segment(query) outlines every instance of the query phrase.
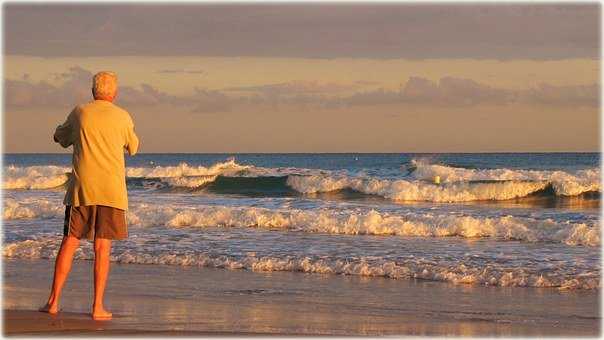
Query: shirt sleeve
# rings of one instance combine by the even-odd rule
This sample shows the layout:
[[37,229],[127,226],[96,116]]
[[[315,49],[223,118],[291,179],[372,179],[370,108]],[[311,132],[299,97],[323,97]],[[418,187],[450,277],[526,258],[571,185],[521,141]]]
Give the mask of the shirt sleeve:
[[139,145],[139,140],[134,130],[134,125],[130,118],[127,128],[126,135],[126,143],[124,147],[128,151],[129,155],[133,156],[137,153]]
[[59,143],[62,147],[66,148],[72,145],[74,141],[73,138],[73,134],[74,118],[76,109],[74,109],[68,116],[65,122],[57,127],[54,134],[53,138],[55,142]]

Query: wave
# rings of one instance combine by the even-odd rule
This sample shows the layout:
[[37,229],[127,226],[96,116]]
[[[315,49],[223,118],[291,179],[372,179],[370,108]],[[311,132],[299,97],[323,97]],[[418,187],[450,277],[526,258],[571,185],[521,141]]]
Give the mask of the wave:
[[[253,253],[242,256],[219,255],[207,253],[196,253],[180,252],[174,249],[169,251],[141,249],[132,250],[115,247],[111,256],[111,261],[119,263],[152,264],[222,268],[233,270],[248,270],[260,272],[270,272],[281,271],[328,274],[353,275],[368,277],[383,277],[395,279],[419,279],[450,282],[456,284],[475,284],[497,286],[538,287],[553,287],[561,289],[600,289],[600,276],[597,270],[574,270],[570,272],[558,267],[553,267],[546,271],[530,268],[509,269],[502,265],[488,262],[483,264],[460,261],[432,261],[421,258],[413,258],[394,261],[380,258],[342,259],[317,258],[306,256],[271,256],[257,257]],[[38,259],[54,259],[60,243],[60,237],[48,236],[5,244],[3,248],[3,256],[9,258]],[[91,245],[85,242],[75,255],[75,259],[94,260],[94,255]]]
[[312,193],[338,191],[348,189],[371,195],[376,195],[396,201],[458,202],[489,200],[506,200],[523,197],[548,189],[549,183],[544,181],[540,182],[518,182],[514,181],[478,182],[468,182],[450,183],[439,185],[423,181],[393,180],[371,178],[311,176],[289,176],[287,183],[297,191],[308,194]]
[[177,178],[188,177],[211,176],[219,175],[233,176],[247,169],[253,168],[250,166],[237,164],[233,158],[226,161],[214,164],[208,167],[200,166],[191,166],[186,163],[181,163],[176,166],[135,167],[128,167],[126,170],[126,176],[130,178]]
[[[140,179],[155,179],[172,186],[177,187],[193,187],[202,185],[213,180],[219,175],[230,175],[234,176],[251,167],[237,164],[233,159],[218,163],[208,167],[200,166],[191,166],[185,163],[174,166],[136,167],[126,167],[126,177],[133,180]],[[48,189],[60,187],[66,183],[71,172],[71,167],[51,166],[34,166],[20,167],[11,165],[4,168],[3,181],[3,189]]]
[[44,199],[27,199],[20,201],[10,198],[4,198],[3,215],[3,220],[32,219],[39,219],[59,217],[64,213],[64,206]]
[[530,218],[509,216],[497,217],[478,217],[453,214],[437,214],[415,213],[396,214],[382,213],[374,210],[366,211],[347,211],[323,209],[317,210],[277,210],[249,207],[200,206],[192,209],[141,205],[128,212],[129,221],[133,224],[142,226],[163,225],[170,227],[247,227],[333,234],[364,235],[384,235],[425,237],[493,238],[499,240],[513,240],[529,242],[555,242],[575,246],[580,245],[596,247],[600,245],[600,232],[598,227],[582,223],[559,222],[549,219],[541,220]]
[[[437,214],[412,212],[395,214],[373,210],[364,211],[358,210],[317,209],[313,210],[282,210],[251,207],[199,206],[192,208],[161,205],[132,204],[127,214],[128,224],[143,227],[163,226],[172,228],[185,227],[233,227],[335,234],[362,235],[386,235],[412,237],[450,237],[473,238],[491,238],[502,241],[545,242],[561,243],[572,246],[585,246],[596,247],[600,245],[600,234],[599,225],[512,216],[490,217],[463,215],[455,213],[445,213]],[[63,209],[61,205],[53,206],[49,201],[41,200],[19,203],[13,200],[6,200],[4,211],[4,220],[11,220],[29,218],[62,218]]]
[[[410,174],[402,174],[403,178],[383,178],[351,174],[347,171],[330,171],[318,169],[278,168],[266,168],[237,164],[233,159],[206,167],[182,163],[177,166],[131,167],[126,169],[127,181],[130,188],[158,189],[180,191],[193,191],[201,189],[218,194],[239,194],[273,196],[304,195],[348,190],[367,195],[375,195],[396,201],[458,202],[496,200],[507,200],[525,197],[539,193],[557,196],[574,196],[600,192],[600,168],[588,169],[573,172],[500,169],[470,169],[413,161]],[[59,187],[67,181],[69,168],[53,166],[38,166],[22,167],[10,166],[5,168],[4,189],[47,189]],[[437,177],[441,180],[438,184],[433,180]]]
[[572,196],[576,196],[586,192],[599,192],[601,180],[600,169],[598,168],[579,170],[573,173],[561,171],[510,169],[505,168],[495,169],[475,169],[461,168],[437,164],[433,164],[420,160],[411,160],[411,166],[412,170],[411,174],[413,178],[433,181],[438,176],[440,180],[445,183],[487,181],[527,181],[546,182],[551,184],[557,195]]
[[3,189],[49,189],[59,187],[68,181],[68,176],[71,171],[71,167],[51,166],[53,165],[20,167],[11,165],[4,168],[3,179]]

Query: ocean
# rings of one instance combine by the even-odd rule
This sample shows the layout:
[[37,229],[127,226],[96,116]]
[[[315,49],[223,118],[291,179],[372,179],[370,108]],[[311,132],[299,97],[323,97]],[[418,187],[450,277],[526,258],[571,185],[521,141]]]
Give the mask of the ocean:
[[[234,270],[302,272],[332,275],[355,275],[367,278],[384,277],[401,280],[426,280],[489,286],[550,287],[561,289],[596,289],[600,287],[600,153],[394,154],[349,154],[142,154],[126,158],[129,195],[129,239],[113,243],[112,262],[137,264],[210,267]],[[3,254],[5,258],[32,259],[53,259],[60,245],[64,213],[62,202],[71,162],[71,154],[3,154]],[[94,258],[90,242],[83,242],[75,257],[89,260]]]

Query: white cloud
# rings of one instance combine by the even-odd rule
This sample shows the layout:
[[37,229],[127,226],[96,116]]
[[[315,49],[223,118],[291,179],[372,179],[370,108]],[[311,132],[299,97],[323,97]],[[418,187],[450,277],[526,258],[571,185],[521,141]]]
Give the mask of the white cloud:
[[[599,85],[594,84],[571,86],[558,86],[542,83],[535,87],[521,90],[497,88],[468,79],[452,77],[443,77],[437,82],[419,77],[410,77],[399,90],[382,89],[361,91],[362,86],[357,82],[348,84],[299,81],[253,86],[228,87],[221,90],[214,90],[195,88],[194,94],[185,96],[174,96],[161,91],[148,84],[142,84],[137,87],[123,86],[118,89],[118,104],[137,106],[145,106],[161,104],[180,105],[195,113],[229,112],[243,106],[264,105],[276,110],[287,108],[305,109],[312,108],[328,108],[401,104],[432,106],[460,106],[524,104],[538,105],[577,106],[589,106],[594,107],[599,105]],[[33,83],[26,77],[20,80],[6,80],[5,85],[6,102],[9,107],[29,107],[45,105],[73,106],[91,100],[90,85],[93,73],[75,65],[56,77],[63,81],[58,86],[44,81]]]

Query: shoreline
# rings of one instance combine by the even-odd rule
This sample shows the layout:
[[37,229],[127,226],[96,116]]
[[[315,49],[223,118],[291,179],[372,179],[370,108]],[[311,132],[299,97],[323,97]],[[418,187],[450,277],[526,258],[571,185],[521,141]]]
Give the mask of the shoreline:
[[53,316],[48,314],[30,310],[3,310],[4,318],[4,335],[9,336],[41,336],[45,335],[66,336],[137,336],[145,335],[150,336],[243,336],[293,335],[291,334],[253,333],[237,332],[184,331],[168,330],[159,330],[153,331],[141,329],[113,328],[110,322],[96,321],[90,319],[88,314],[80,313],[61,312],[57,315]]
[[88,316],[92,294],[92,261],[75,261],[63,294],[62,311],[55,317],[35,311],[45,301],[52,278],[52,260],[20,260],[3,258],[4,335],[161,335],[331,335],[500,336],[598,336],[600,332],[600,290],[586,291],[562,291],[544,288],[490,287],[450,284],[441,282],[281,272],[259,272],[159,265],[113,264],[106,294],[106,305],[114,314],[113,321],[92,321]]

